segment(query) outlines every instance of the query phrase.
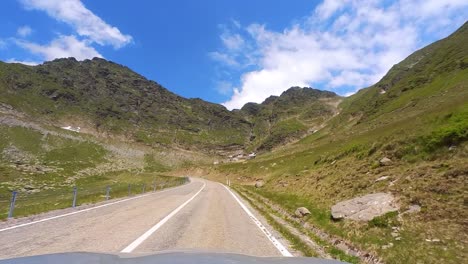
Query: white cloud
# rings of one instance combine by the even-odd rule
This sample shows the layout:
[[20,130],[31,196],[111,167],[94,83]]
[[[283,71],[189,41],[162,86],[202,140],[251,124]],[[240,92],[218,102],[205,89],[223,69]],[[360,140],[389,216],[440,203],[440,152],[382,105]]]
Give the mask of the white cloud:
[[26,25],[22,26],[17,29],[17,35],[19,35],[21,37],[25,37],[29,36],[32,32],[32,31],[31,27],[30,27]]
[[211,52],[208,54],[210,58],[216,61],[220,62],[224,64],[232,67],[236,67],[240,65],[238,61],[234,58],[234,56],[224,53],[218,52]]
[[74,28],[79,35],[87,38],[88,39],[101,45],[111,45],[116,48],[119,48],[128,44],[132,41],[132,37],[129,35],[122,34],[119,29],[108,24],[85,7],[80,0],[20,0],[26,8],[44,11],[50,16],[57,20],[68,24]]
[[350,1],[347,0],[326,0],[316,7],[316,13],[321,19],[325,19],[328,18],[337,11],[343,8],[344,8],[346,3]]
[[[310,86],[319,85],[324,89],[337,91],[343,94],[349,94],[355,90],[375,83],[388,71],[390,67],[403,59],[415,50],[452,32],[465,21],[464,15],[467,11],[468,2],[455,0],[416,0],[412,1],[400,0],[394,2],[369,0],[362,1],[344,0],[326,0],[316,8],[309,17],[280,32],[273,31],[260,24],[252,24],[235,32],[222,32],[223,47],[213,59],[231,66],[250,60],[259,70],[243,72],[240,87],[233,88],[233,95],[224,105],[230,109],[242,107],[246,102],[260,102],[271,95],[278,95],[291,86]],[[243,47],[241,53],[234,49],[237,35],[243,39]]]
[[238,50],[242,48],[244,44],[244,39],[238,34],[227,34],[227,33],[221,35],[221,39],[226,48],[227,48],[230,50]]
[[221,94],[226,95],[230,94],[233,88],[233,86],[230,82],[226,81],[217,81],[215,85],[217,92]]
[[8,63],[19,63],[31,66],[34,66],[40,64],[39,62],[35,61],[19,60],[14,59],[16,58],[11,58],[5,61]]
[[32,53],[40,56],[46,60],[52,60],[57,58],[74,57],[78,60],[82,60],[95,57],[103,57],[98,52],[85,41],[79,40],[74,36],[60,36],[53,40],[47,45],[40,45],[36,43],[22,41],[18,41],[18,44]]

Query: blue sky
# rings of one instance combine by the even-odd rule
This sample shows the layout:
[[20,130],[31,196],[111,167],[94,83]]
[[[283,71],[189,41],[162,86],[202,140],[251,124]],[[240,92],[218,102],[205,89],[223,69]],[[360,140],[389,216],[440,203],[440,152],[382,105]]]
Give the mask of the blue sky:
[[98,56],[127,66],[151,80],[155,80],[170,90],[185,97],[198,97],[213,102],[222,103],[230,109],[237,108],[250,101],[260,102],[270,95],[278,95],[291,86],[307,86],[334,91],[342,95],[348,95],[379,80],[393,64],[397,63],[417,49],[451,33],[466,21],[468,12],[468,2],[460,0],[397,0],[393,1],[357,0],[333,0],[317,1],[295,0],[284,1],[258,0],[229,0],[117,1],[61,0],[4,0],[0,9],[0,61],[35,64],[56,58],[73,56],[81,60]]

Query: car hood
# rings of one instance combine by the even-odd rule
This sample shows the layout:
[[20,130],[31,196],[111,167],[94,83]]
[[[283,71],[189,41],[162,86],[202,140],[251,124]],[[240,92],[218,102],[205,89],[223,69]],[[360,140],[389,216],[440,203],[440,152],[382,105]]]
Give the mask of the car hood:
[[189,252],[171,252],[140,256],[132,254],[117,254],[119,255],[96,253],[77,252],[73,253],[63,253],[42,255],[16,258],[12,259],[0,260],[0,264],[36,264],[49,263],[53,264],[58,263],[74,264],[83,263],[92,264],[96,263],[109,264],[152,264],[154,263],[163,264],[242,264],[318,264],[332,264],[345,263],[340,261],[314,258],[294,257],[256,257],[237,254],[225,253]]

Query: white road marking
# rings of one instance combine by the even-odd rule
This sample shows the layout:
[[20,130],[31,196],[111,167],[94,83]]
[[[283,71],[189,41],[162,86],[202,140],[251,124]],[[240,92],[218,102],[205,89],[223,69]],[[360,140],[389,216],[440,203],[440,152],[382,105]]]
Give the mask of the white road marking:
[[156,192],[142,195],[113,202],[81,210],[68,213],[60,215],[42,219],[22,224],[1,229],[0,228],[0,232],[9,230],[22,227],[31,225],[43,222],[60,218],[77,214],[93,210],[100,208],[109,206],[136,199],[139,199],[150,195],[163,193],[180,187],[186,186],[187,185],[182,185],[176,187]]
[[293,257],[293,255],[287,250],[285,246],[278,241],[266,228],[253,214],[240,200],[229,188],[224,185],[221,184],[234,198],[239,204],[241,207],[247,214],[252,220],[266,236],[279,251],[282,255],[282,256],[289,257]]
[[122,253],[130,253],[148,238],[156,231],[175,215],[184,207],[189,203],[205,188],[206,184],[204,182],[203,185],[201,189],[194,195],[189,199],[165,217],[159,222],[151,228],[125,248],[120,252]]

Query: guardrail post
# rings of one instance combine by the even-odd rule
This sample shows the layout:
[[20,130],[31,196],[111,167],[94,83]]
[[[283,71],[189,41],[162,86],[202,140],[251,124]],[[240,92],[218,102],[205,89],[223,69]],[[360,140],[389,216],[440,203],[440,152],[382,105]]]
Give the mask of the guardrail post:
[[153,192],[157,191],[156,190],[156,181],[154,181],[153,184]]
[[107,186],[106,189],[106,200],[109,200],[110,188],[110,186]]
[[12,218],[13,217],[13,213],[15,205],[17,195],[17,191],[13,191],[12,194],[8,216],[8,218]]
[[131,184],[129,184],[128,187],[128,196],[131,196]]
[[73,208],[76,207],[77,190],[77,189],[76,185],[74,188],[73,186],[73,199],[72,206]]
[[145,190],[146,184],[143,184],[142,189],[142,193],[145,193]]

